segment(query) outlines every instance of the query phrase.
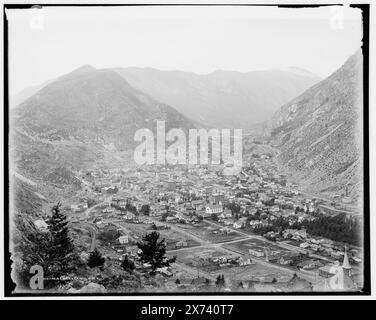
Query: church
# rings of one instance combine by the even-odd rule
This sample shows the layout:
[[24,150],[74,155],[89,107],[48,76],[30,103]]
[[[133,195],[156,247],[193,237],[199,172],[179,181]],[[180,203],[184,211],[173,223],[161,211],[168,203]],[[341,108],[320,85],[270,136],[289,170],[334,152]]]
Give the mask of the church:
[[357,285],[354,281],[352,277],[352,268],[349,262],[347,251],[345,248],[345,252],[343,261],[342,266],[338,265],[332,266],[330,273],[334,274],[333,276],[324,279],[320,281],[314,285],[313,291],[325,292],[330,291],[358,291],[359,289]]

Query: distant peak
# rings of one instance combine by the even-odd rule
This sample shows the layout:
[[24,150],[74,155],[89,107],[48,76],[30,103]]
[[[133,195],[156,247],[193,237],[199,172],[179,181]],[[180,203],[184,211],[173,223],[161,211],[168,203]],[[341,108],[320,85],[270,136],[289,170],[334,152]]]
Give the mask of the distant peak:
[[86,64],[72,71],[72,73],[79,73],[88,72],[96,70],[94,67],[88,64]]

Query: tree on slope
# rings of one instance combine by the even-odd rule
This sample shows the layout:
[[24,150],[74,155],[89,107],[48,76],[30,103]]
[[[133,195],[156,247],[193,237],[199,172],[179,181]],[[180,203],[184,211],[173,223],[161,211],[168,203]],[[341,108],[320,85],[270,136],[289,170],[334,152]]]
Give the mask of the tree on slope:
[[142,242],[137,243],[138,248],[142,251],[138,254],[139,256],[139,260],[144,263],[149,263],[151,266],[151,270],[150,274],[154,275],[158,268],[171,266],[169,264],[176,262],[176,257],[166,257],[166,248],[165,239],[159,240],[160,234],[155,231],[147,234],[142,238]]

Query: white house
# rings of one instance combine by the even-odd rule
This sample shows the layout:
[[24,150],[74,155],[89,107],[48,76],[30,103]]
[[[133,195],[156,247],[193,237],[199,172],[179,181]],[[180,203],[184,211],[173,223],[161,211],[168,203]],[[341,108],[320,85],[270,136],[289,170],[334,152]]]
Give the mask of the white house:
[[208,205],[206,208],[205,213],[208,214],[221,214],[223,212],[223,208],[222,205]]
[[119,243],[121,244],[125,244],[129,243],[129,239],[128,235],[122,235],[124,236],[120,236],[118,239]]
[[263,250],[260,248],[257,248],[253,249],[249,249],[249,254],[250,254],[256,257],[263,257],[264,255],[264,250]]
[[42,219],[39,219],[34,221],[34,224],[39,231],[44,232],[48,231],[48,226],[46,222]]
[[136,217],[134,213],[130,212],[127,212],[124,216],[125,219],[128,220],[132,220],[136,218],[134,217]]

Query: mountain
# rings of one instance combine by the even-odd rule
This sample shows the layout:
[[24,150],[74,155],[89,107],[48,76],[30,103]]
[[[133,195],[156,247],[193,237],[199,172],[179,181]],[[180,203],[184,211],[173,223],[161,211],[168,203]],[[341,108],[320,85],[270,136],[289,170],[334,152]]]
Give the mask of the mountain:
[[360,51],[349,58],[337,71],[279,109],[268,124],[268,130],[274,143],[280,151],[279,158],[286,166],[298,174],[306,184],[309,189],[322,193],[326,193],[330,195],[336,194],[356,199],[361,191],[362,177],[363,142],[362,137],[362,55]]
[[117,72],[133,86],[138,89],[149,94],[159,100],[173,106],[181,113],[190,118],[213,127],[247,127],[252,124],[264,121],[271,117],[278,107],[300,94],[314,84],[318,82],[320,78],[307,71],[296,68],[289,68],[285,70],[274,69],[270,70],[248,72],[244,73],[232,71],[218,71],[205,75],[199,75],[194,73],[178,71],[163,71],[151,68],[135,68],[118,68],[112,69]]
[[75,172],[80,169],[103,164],[107,166],[122,167],[126,163],[130,164],[135,144],[134,135],[136,130],[142,128],[150,128],[152,132],[156,130],[156,120],[166,120],[166,131],[172,128],[195,128],[196,124],[179,113],[171,107],[158,101],[128,84],[120,75],[111,70],[104,69],[98,70],[88,66],[84,66],[49,83],[16,107],[11,110],[10,154],[12,170],[17,173],[36,182],[36,190],[46,197],[46,192],[57,195],[67,191],[74,195],[80,188],[80,181],[76,179]]
[[59,78],[41,89],[35,94],[22,103],[14,110],[13,114],[17,127],[27,134],[52,141],[58,141],[62,140],[87,142],[94,141],[109,144],[113,143],[118,149],[123,150],[133,142],[134,132],[140,128],[154,128],[156,119],[166,120],[166,127],[194,127],[193,122],[180,114],[173,108],[157,101],[148,95],[134,88],[115,72],[107,69],[98,70],[88,66],[85,66]]
[[[320,80],[318,76],[306,70],[295,67],[290,67],[283,69],[275,69],[242,73],[233,71],[218,71],[205,75],[199,75],[191,72],[173,71],[163,71],[151,68],[112,68],[132,86],[162,102],[172,106],[183,115],[200,123],[217,127],[246,127],[269,119],[279,106],[287,102]],[[19,93],[11,97],[11,105],[15,106],[23,102],[54,80],[50,80],[42,84],[26,88]],[[92,66],[86,65],[74,71],[78,73],[93,70]]]
[[14,200],[10,202],[12,209],[18,212],[28,213],[30,215],[34,216],[38,216],[42,212],[44,204],[47,202],[44,197],[39,194],[36,189],[34,184],[30,183],[26,180],[22,180],[18,174],[16,174],[11,177],[12,190],[11,194]]

